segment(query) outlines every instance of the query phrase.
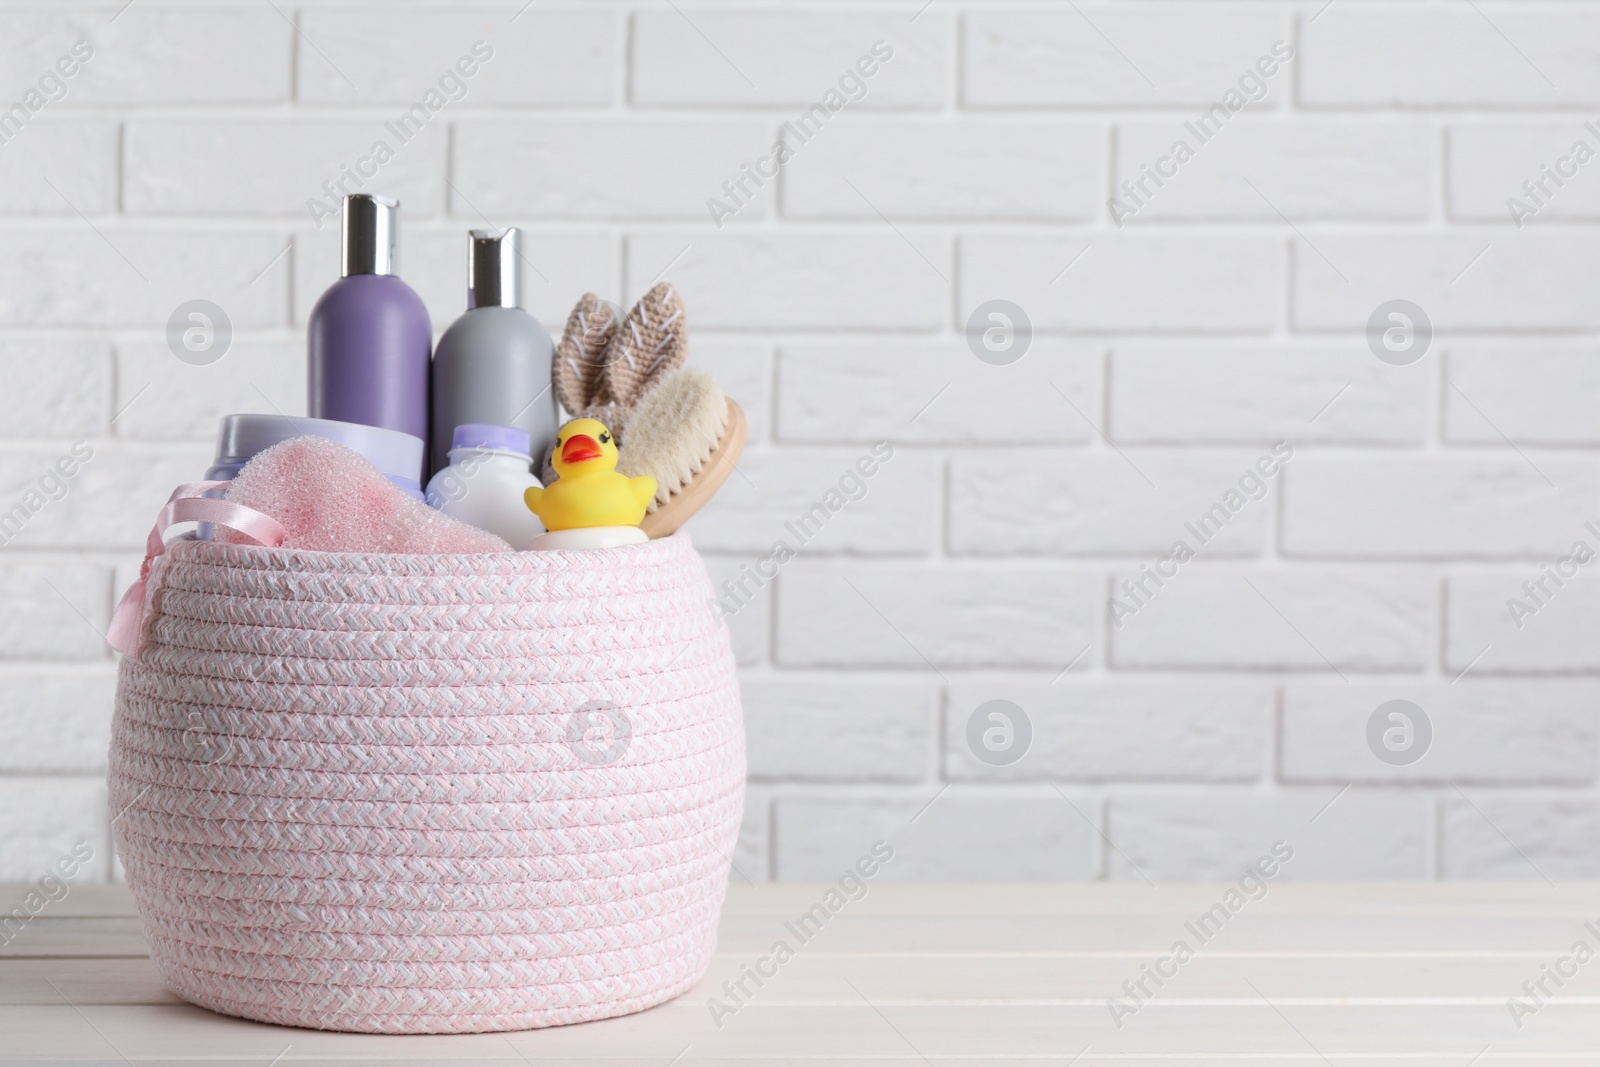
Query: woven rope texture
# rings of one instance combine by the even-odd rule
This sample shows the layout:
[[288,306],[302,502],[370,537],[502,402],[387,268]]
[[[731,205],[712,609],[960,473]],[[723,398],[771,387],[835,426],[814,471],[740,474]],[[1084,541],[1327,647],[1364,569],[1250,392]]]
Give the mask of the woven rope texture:
[[712,615],[705,567],[683,535],[614,550],[457,556],[322,554],[184,540],[154,563],[141,655],[121,664],[109,778],[117,844],[156,962],[175,993],[220,1012],[287,1025],[381,1033],[479,1032],[571,1023],[639,1011],[687,991],[707,969],[740,819],[745,768],[741,710],[727,633]]

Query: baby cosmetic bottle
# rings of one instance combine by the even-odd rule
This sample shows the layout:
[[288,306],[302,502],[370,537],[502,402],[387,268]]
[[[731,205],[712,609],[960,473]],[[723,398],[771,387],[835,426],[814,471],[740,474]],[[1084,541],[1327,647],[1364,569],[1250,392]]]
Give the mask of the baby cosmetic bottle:
[[474,230],[469,233],[469,281],[466,311],[442,335],[432,362],[433,440],[431,450],[432,471],[446,466],[456,427],[465,424],[489,424],[517,427],[528,435],[532,455],[541,459],[554,441],[558,427],[556,402],[551,385],[552,340],[541,324],[521,306],[521,232],[515,228],[503,230]]
[[461,424],[454,429],[448,465],[435,473],[426,490],[427,503],[452,517],[500,536],[518,550],[545,529],[523,502],[526,489],[542,485],[530,470],[532,461],[528,433],[515,427],[486,424]]
[[351,194],[343,202],[342,277],[323,294],[311,312],[308,329],[309,415],[315,418],[362,424],[394,430],[428,440],[429,365],[432,334],[428,313],[419,296],[396,275],[398,202],[366,194]]

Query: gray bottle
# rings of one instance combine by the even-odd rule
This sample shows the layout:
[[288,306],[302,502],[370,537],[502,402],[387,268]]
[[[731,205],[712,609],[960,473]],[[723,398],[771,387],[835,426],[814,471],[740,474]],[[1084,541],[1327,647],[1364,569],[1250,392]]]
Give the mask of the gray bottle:
[[555,440],[557,429],[557,404],[551,384],[552,338],[538,321],[521,307],[521,231],[514,228],[503,230],[474,230],[469,232],[469,268],[468,309],[445,332],[433,353],[430,475],[447,466],[454,430],[458,425],[484,423],[516,427],[529,433],[534,457],[542,457]]

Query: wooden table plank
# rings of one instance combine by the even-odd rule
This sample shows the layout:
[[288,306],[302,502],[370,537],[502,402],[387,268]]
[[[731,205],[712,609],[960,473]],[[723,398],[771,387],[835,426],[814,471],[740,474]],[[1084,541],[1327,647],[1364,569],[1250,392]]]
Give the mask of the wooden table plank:
[[[108,917],[123,917],[136,915],[131,894],[124,885],[69,883],[67,895],[59,900],[48,903],[41,914],[54,918]],[[25,900],[34,887],[25,885],[0,885],[0,902],[6,902],[0,912],[6,911]]]
[[0,949],[0,963],[13,958],[110,957],[135,957],[149,954],[137,917],[99,918],[58,918],[41,915],[34,918]]
[[[1142,882],[1022,883],[897,882],[878,880],[869,883],[865,896],[848,904],[850,912],[896,915],[1179,915],[1215,904],[1234,883],[1198,882],[1149,885]],[[1475,914],[1600,916],[1600,882],[1565,881],[1554,887],[1536,879],[1524,882],[1381,883],[1273,882],[1257,905],[1286,914],[1320,914],[1325,913],[1423,915]],[[789,916],[814,905],[832,883],[731,883],[723,914]]]
[[[1184,926],[1194,915],[1074,917],[1058,916],[872,916],[843,912],[829,919],[815,941],[835,952],[895,952],[936,945],[944,951],[987,953],[1131,952],[1146,955],[1166,953],[1179,938],[1196,948],[1200,939]],[[1246,910],[1234,916],[1207,945],[1236,952],[1518,952],[1552,953],[1564,950],[1585,931],[1578,916],[1513,918],[1464,915],[1431,917],[1346,915],[1288,916]],[[720,945],[724,951],[739,954],[766,952],[787,931],[779,920],[734,916],[723,922]]]
[[[1222,887],[1089,885],[967,886],[882,884],[830,917],[803,945],[788,925],[820,898],[822,886],[733,887],[723,921],[721,949],[704,983],[674,1003],[624,1019],[510,1035],[392,1037],[293,1030],[233,1020],[178,1002],[162,988],[121,888],[82,895],[76,910],[41,913],[0,954],[0,1059],[114,1063],[200,1060],[297,1063],[451,1062],[665,1064],[805,1064],[965,1063],[1066,1062],[1090,1046],[1076,1066],[1216,1062],[1316,1064],[1354,1057],[1362,1063],[1478,1063],[1600,1062],[1600,961],[1588,964],[1519,1031],[1505,1002],[1580,938],[1600,947],[1583,922],[1600,915],[1600,887],[1547,885],[1387,886],[1275,885],[1264,899],[1247,905],[1138,1011],[1118,1024],[1105,1002],[1181,936],[1197,940],[1184,924],[1219,899]],[[792,941],[798,953],[720,1025],[707,1006],[779,937]]]
[[[1199,914],[1163,916],[1003,916],[859,914],[845,911],[829,918],[809,944],[842,953],[889,953],[911,951],[935,945],[945,952],[988,954],[1130,953],[1142,956],[1165,954],[1179,938],[1198,948],[1199,938],[1184,925]],[[1514,918],[1502,915],[1390,916],[1344,915],[1297,916],[1246,909],[1233,917],[1207,944],[1211,950],[1245,953],[1531,953],[1548,955],[1562,952],[1586,932],[1580,915]],[[0,950],[0,957],[135,956],[148,952],[136,918],[61,919],[36,917]],[[726,916],[721,924],[719,948],[730,955],[760,955],[781,938],[798,947],[802,942],[786,924],[800,917],[798,912],[785,919],[775,916]]]
[[778,1052],[797,1058],[824,1059],[850,1055],[872,1058],[929,1057],[1070,1057],[1088,1044],[1102,1055],[1209,1054],[1213,1056],[1407,1054],[1458,1055],[1463,1064],[1487,1044],[1525,1054],[1600,1051],[1600,1013],[1593,1006],[1547,1007],[1534,1023],[1517,1032],[1500,1006],[1438,1007],[1291,1006],[1278,1009],[1261,1002],[1223,1006],[1151,1007],[1118,1030],[1103,1008],[937,1007],[881,1009],[868,1004],[811,1008],[771,1007],[753,1002],[718,1030],[704,1018],[704,1007],[679,1001],[631,1018],[592,1024],[588,1034],[578,1027],[514,1034],[519,1049],[547,1057],[593,1055],[599,1041],[614,1056],[674,1055],[688,1043],[699,1055],[760,1057]]
[[[862,996],[879,1005],[1003,1004],[1103,1006],[1109,997],[1127,997],[1123,983],[1140,980],[1149,958],[1130,956],[1107,957],[847,956],[805,952],[784,964],[776,977],[753,995],[763,1003],[798,1006],[856,1003]],[[1420,957],[1369,957],[1237,956],[1201,953],[1157,987],[1147,979],[1154,1001],[1163,1004],[1222,999],[1257,1002],[1256,988],[1276,1002],[1454,1001],[1502,1003],[1551,960],[1539,955]],[[728,998],[723,984],[746,975],[750,959],[719,954],[691,999]],[[1600,965],[1569,978],[1561,991],[1563,999],[1600,998]]]
[[22,959],[0,962],[0,1005],[32,1005],[181,1004],[182,1000],[165,989],[154,962],[147,958],[106,959],[62,958],[58,959]]
[[[1131,955],[1002,957],[938,955],[843,955],[819,951],[796,955],[754,997],[767,1006],[821,1006],[858,1003],[863,996],[880,1007],[958,1005],[1103,1006],[1110,996],[1124,997],[1123,982],[1139,980],[1146,958]],[[1225,1000],[1254,1004],[1257,988],[1277,1003],[1502,1003],[1550,961],[1539,955],[1403,957],[1200,954],[1154,992],[1153,1002],[1168,1006]],[[181,1002],[164,988],[150,959],[20,959],[0,966],[0,1005],[172,1004]],[[701,1005],[711,997],[727,1000],[723,982],[738,982],[751,960],[719,953],[701,984],[686,997]],[[1600,998],[1600,968],[1579,971],[1560,991],[1565,1002]]]
[[257,1058],[264,1064],[287,1050],[286,1062],[316,1057],[381,1059],[448,1058],[466,1061],[506,1057],[508,1050],[530,1058],[563,1061],[638,1059],[665,1065],[687,1047],[700,1059],[920,1059],[1069,1058],[1088,1045],[1101,1056],[1303,1057],[1386,1055],[1453,1057],[1462,1065],[1487,1046],[1503,1055],[1595,1054],[1600,1047],[1600,1013],[1592,1006],[1549,1006],[1522,1032],[1510,1027],[1502,1011],[1483,1007],[1272,1007],[1266,1004],[1151,1008],[1117,1030],[1101,1009],[972,1008],[774,1007],[752,1003],[719,1030],[707,1022],[701,1006],[678,1002],[622,1019],[504,1035],[397,1037],[293,1030],[232,1020],[186,1006],[0,1007],[0,1055],[9,1058]]

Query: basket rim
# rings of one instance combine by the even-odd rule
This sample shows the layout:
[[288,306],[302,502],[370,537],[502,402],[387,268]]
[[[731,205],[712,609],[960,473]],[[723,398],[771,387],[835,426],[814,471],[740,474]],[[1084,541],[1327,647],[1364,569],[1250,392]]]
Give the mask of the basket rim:
[[417,577],[445,574],[462,577],[547,576],[602,567],[608,570],[662,567],[679,561],[695,552],[689,535],[681,530],[667,537],[602,549],[562,549],[443,554],[342,552],[201,541],[191,535],[175,540],[164,555],[172,563],[269,572]]

